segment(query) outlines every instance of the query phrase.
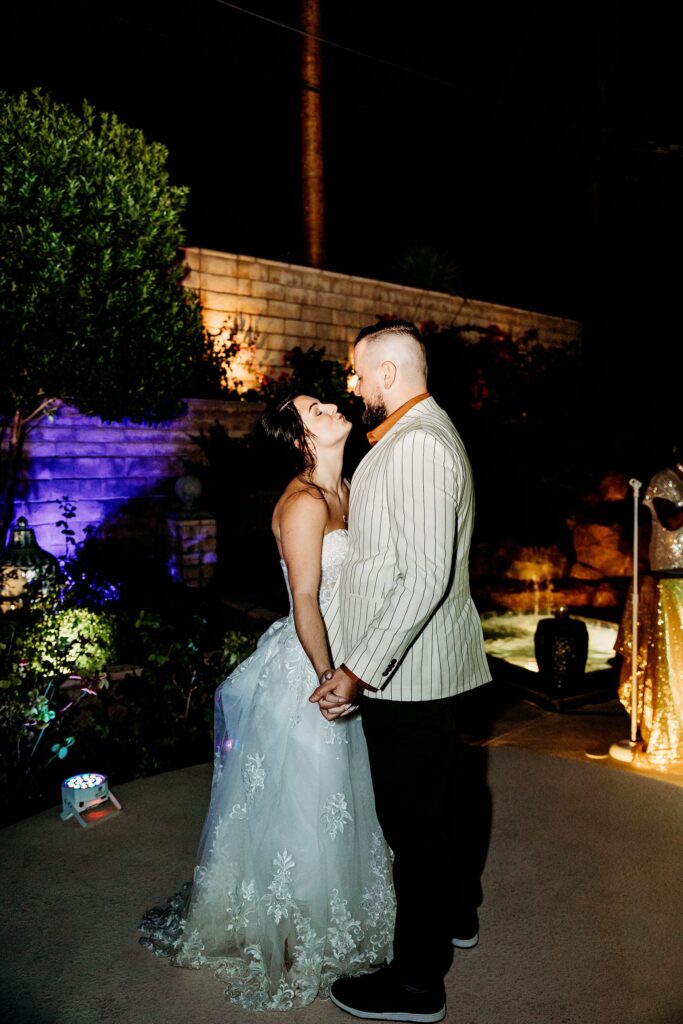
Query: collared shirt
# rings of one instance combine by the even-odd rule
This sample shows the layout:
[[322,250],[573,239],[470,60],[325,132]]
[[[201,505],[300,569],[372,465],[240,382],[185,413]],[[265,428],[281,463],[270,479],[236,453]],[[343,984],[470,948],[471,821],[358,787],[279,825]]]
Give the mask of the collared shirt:
[[[430,397],[430,392],[424,392],[410,399],[391,414],[375,428],[366,435],[371,446],[373,446],[388,433],[388,432],[402,417],[406,413],[414,406],[425,399]],[[341,664],[339,667],[351,680],[359,684],[364,688],[373,690],[377,689],[363,681],[345,665]]]
[[366,434],[371,446],[374,446],[400,419],[412,407],[430,396],[430,392],[424,392],[410,399],[391,414],[375,428]]

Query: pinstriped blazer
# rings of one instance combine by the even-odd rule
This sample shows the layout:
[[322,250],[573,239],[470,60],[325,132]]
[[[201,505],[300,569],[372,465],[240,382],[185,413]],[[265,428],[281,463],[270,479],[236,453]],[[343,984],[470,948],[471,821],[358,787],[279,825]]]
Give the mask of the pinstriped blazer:
[[431,396],[411,407],[362,460],[352,479],[349,513],[349,548],[336,591],[325,617],[334,665],[343,663],[366,682],[378,688],[376,694],[364,690],[365,696],[403,701],[439,699],[466,691],[490,680],[479,617],[470,595],[468,559],[473,524],[474,500],[471,469],[464,445],[452,422]]

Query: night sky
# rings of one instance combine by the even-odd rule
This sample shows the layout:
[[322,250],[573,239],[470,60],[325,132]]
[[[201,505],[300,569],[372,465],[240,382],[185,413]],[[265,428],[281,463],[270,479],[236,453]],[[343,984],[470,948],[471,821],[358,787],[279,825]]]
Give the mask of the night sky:
[[[322,0],[322,37],[339,45],[323,47],[328,268],[392,280],[402,257],[417,245],[437,250],[457,268],[457,291],[478,298],[584,320],[587,343],[616,387],[653,389],[658,378],[652,361],[670,360],[678,347],[679,266],[668,250],[680,242],[683,189],[683,73],[669,12],[651,3],[636,16],[615,2],[554,5],[521,1],[499,10],[483,3],[446,4],[429,0],[405,7],[383,0]],[[5,13],[0,55],[0,87],[12,91],[40,84],[57,99],[77,104],[83,97],[168,146],[172,180],[192,187],[186,219],[187,243],[293,262],[303,261],[299,165],[299,35],[215,0],[23,0]],[[299,3],[288,0],[242,0],[245,9],[297,27]],[[647,343],[647,356],[625,357],[627,346]]]

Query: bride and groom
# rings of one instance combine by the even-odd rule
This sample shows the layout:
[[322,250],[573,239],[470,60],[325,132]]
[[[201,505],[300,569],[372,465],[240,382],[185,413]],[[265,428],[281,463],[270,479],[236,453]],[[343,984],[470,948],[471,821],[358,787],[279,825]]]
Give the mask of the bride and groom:
[[146,914],[143,943],[182,966],[209,967],[225,982],[227,998],[249,1009],[288,1009],[328,995],[339,1008],[361,1018],[432,1022],[445,1017],[444,979],[454,946],[476,945],[481,892],[463,809],[458,737],[459,695],[489,680],[479,619],[469,594],[468,561],[474,506],[471,473],[463,443],[449,418],[428,393],[424,346],[414,324],[388,320],[360,331],[355,348],[356,394],[363,399],[371,449],[355,471],[352,488],[342,476],[343,451],[351,426],[335,406],[302,394],[287,400],[264,416],[265,431],[299,460],[299,470],[276,504],[272,524],[290,597],[290,616],[271,625],[254,652],[217,690],[212,791],[189,899],[177,896],[165,911]]

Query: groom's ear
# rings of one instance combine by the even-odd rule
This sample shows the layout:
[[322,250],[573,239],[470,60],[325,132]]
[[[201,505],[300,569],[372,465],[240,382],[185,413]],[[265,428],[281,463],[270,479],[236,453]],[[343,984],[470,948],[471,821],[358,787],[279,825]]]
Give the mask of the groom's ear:
[[380,367],[382,383],[385,389],[389,389],[395,382],[397,374],[397,367],[395,363],[389,360],[386,360],[381,363]]

